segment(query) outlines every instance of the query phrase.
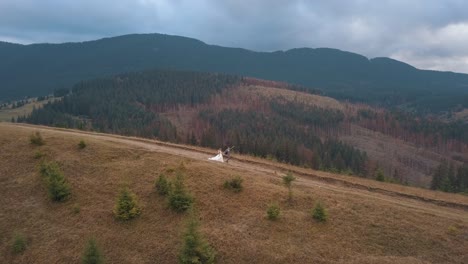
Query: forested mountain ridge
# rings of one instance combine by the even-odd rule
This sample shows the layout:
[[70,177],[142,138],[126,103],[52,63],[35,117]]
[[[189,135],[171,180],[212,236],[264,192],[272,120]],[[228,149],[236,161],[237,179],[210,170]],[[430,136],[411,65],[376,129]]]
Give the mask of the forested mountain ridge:
[[151,69],[176,69],[227,73],[288,82],[322,90],[326,95],[336,98],[391,107],[397,106],[425,113],[462,109],[468,107],[468,74],[420,70],[401,62],[387,58],[368,59],[361,55],[328,48],[302,48],[285,51],[267,52],[258,52],[242,49],[208,45],[198,40],[182,37],[157,34],[139,34],[115,37],[79,43],[21,45],[5,43],[0,43],[0,77],[0,100],[15,99],[25,96],[45,95],[59,88],[68,88],[78,81],[111,75],[118,73]]
[[236,151],[307,167],[374,178],[377,170],[382,170],[388,180],[428,187],[433,171],[444,157],[456,164],[468,163],[468,144],[467,125],[462,123],[447,123],[426,119],[402,112],[393,112],[360,104],[342,103],[334,99],[304,92],[307,88],[291,84],[220,74],[171,71],[144,71],[81,82],[75,85],[70,95],[34,111],[27,117],[20,117],[18,121],[64,127],[95,130],[103,132],[163,139],[167,141],[219,148],[231,145],[236,145]]

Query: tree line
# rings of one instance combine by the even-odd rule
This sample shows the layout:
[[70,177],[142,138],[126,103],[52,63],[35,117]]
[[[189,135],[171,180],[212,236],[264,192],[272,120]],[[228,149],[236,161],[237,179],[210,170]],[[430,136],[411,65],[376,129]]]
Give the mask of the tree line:
[[431,185],[431,189],[436,190],[440,190],[445,192],[464,193],[468,193],[468,164],[464,164],[460,166],[457,166],[452,163],[449,164],[445,159],[440,164],[435,170],[433,174]]
[[210,126],[202,135],[200,145],[216,148],[223,145],[234,145],[240,153],[251,154],[265,158],[271,158],[283,162],[325,170],[337,172],[346,172],[366,176],[366,164],[368,159],[366,153],[358,150],[333,138],[323,140],[308,129],[308,125],[313,125],[315,121],[319,126],[328,115],[331,121],[324,122],[325,126],[334,120],[336,126],[340,122],[332,117],[339,115],[335,111],[321,109],[314,112],[314,108],[307,112],[307,122],[298,117],[305,115],[302,107],[290,108],[284,107],[282,112],[276,103],[272,103],[277,109],[272,114],[253,111],[244,111],[228,109],[218,112],[207,110],[199,112],[200,118],[208,122]]

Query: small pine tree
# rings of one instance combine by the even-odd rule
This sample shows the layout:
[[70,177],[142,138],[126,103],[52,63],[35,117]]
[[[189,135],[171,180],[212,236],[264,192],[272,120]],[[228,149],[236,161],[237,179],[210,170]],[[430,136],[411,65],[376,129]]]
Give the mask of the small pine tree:
[[40,146],[44,145],[45,143],[41,135],[37,130],[35,133],[34,133],[30,136],[30,140],[31,144],[35,145]]
[[49,195],[52,199],[52,200],[60,202],[60,201],[64,201],[68,198],[71,193],[70,192],[70,187],[66,181],[65,177],[63,175],[60,171],[56,171],[56,172],[50,174],[47,180]]
[[225,181],[223,187],[224,185],[224,188],[232,190],[234,192],[238,192],[242,191],[243,187],[242,184],[243,180],[240,176],[236,176],[230,180]]
[[193,202],[193,198],[190,195],[185,189],[183,182],[183,178],[182,174],[178,171],[177,176],[176,181],[175,181],[173,190],[170,192],[169,197],[169,203],[170,207],[176,211],[181,212],[185,211],[190,208]]
[[129,189],[125,188],[121,190],[121,191],[115,206],[114,209],[114,215],[116,219],[121,220],[128,220],[132,219],[136,217],[140,214],[141,211],[138,204],[137,199],[135,194],[131,193]]
[[46,160],[42,160],[40,164],[39,165],[39,171],[41,175],[42,176],[47,178],[48,177],[52,174],[55,173],[60,173],[60,169],[59,165],[55,162],[47,162]]
[[378,181],[383,182],[385,181],[385,177],[383,171],[380,169],[379,168],[376,172],[375,180],[376,179]]
[[182,264],[210,264],[215,263],[216,252],[207,242],[203,240],[198,230],[198,222],[192,217],[188,225],[186,233],[184,235],[184,244],[181,252],[179,255],[179,262]]
[[44,160],[39,164],[39,171],[45,180],[50,198],[54,201],[63,201],[67,199],[71,193],[70,191],[70,187],[65,178],[58,164],[54,162],[48,162]]
[[156,189],[159,194],[164,196],[168,195],[171,191],[172,186],[170,182],[167,179],[165,175],[161,173],[156,181],[155,186]]
[[85,264],[99,264],[103,263],[103,258],[94,238],[90,239],[90,241],[89,239],[82,257],[82,263]]
[[48,174],[49,167],[49,163],[45,160],[41,160],[41,161],[38,166],[40,175],[44,177],[46,177]]
[[318,202],[315,206],[315,207],[312,212],[312,217],[315,219],[320,222],[324,222],[327,220],[328,216],[326,211],[322,203]]
[[292,199],[292,195],[293,197],[292,190],[292,182],[296,179],[292,173],[290,172],[289,172],[284,176],[282,177],[283,181],[283,183],[288,189],[288,199],[291,203]]
[[87,146],[84,140],[81,140],[78,144],[79,149],[83,149]]
[[13,240],[12,249],[14,254],[19,254],[25,251],[26,249],[26,241],[25,237],[21,234],[19,233],[15,233]]
[[275,204],[271,204],[267,209],[267,217],[269,220],[273,220],[273,221],[278,219],[280,214],[280,208],[277,204],[273,203]]

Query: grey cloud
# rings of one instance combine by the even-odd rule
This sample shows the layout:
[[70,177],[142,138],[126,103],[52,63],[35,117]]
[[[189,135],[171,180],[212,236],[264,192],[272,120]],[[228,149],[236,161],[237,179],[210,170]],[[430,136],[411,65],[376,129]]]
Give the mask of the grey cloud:
[[103,0],[99,1],[85,0],[80,1],[72,0],[1,0],[0,5],[0,40],[17,41],[24,43],[78,41],[131,33],[155,32],[193,37],[211,44],[240,47],[256,50],[272,51],[301,47],[332,47],[359,53],[369,57],[388,56],[405,61],[417,67],[444,70],[468,72],[468,25],[468,2],[461,0],[381,0],[348,0],[311,1],[301,0],[253,0],[249,1],[227,0],[202,0],[198,1],[180,0]]

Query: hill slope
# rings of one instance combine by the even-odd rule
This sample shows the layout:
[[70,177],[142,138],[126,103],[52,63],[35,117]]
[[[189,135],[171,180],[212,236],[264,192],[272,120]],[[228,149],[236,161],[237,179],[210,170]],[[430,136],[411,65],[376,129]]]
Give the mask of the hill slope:
[[229,48],[206,44],[198,40],[182,37],[157,34],[146,34],[142,35],[128,35],[80,43],[17,45],[0,42],[0,80],[0,100],[47,94],[58,88],[69,87],[80,80],[106,76],[118,73],[155,68],[221,72],[274,80],[286,81],[320,89],[330,96],[337,98],[361,101],[389,106],[401,106],[433,111],[448,110],[458,106],[468,107],[468,75],[455,73],[419,70],[401,62],[386,58],[369,59],[358,54],[325,48],[313,49],[305,48],[274,52],[257,52],[235,48]]
[[[334,183],[334,176],[241,156],[229,164],[212,163],[207,160],[210,155],[195,149],[138,139],[36,127],[13,126],[2,123],[0,128],[0,189],[2,193],[0,207],[1,254],[7,263],[33,263],[78,262],[88,238],[94,235],[108,263],[174,263],[182,243],[182,235],[188,215],[172,212],[154,190],[153,183],[159,173],[164,172],[172,179],[174,170],[183,163],[186,185],[195,198],[195,205],[201,224],[201,232],[216,249],[219,263],[338,263],[463,263],[467,261],[468,231],[467,197],[421,190],[347,177],[351,183],[369,186],[366,190]],[[58,161],[71,185],[72,195],[70,200],[59,204],[50,202],[37,169],[38,159],[33,158],[38,150],[44,153],[46,159]],[[124,183],[136,193],[143,208],[141,216],[129,223],[116,222],[112,216],[112,209],[119,189]],[[287,204],[287,189],[282,185],[280,177],[289,168],[300,178],[293,184],[294,204]],[[316,223],[308,214],[316,201],[323,201],[330,214],[328,223]],[[22,233],[27,237],[27,249],[22,255],[11,254],[11,240],[14,231]],[[244,178],[244,190],[237,195],[222,188],[223,182],[236,174]],[[280,221],[272,222],[265,219],[265,209],[272,202],[278,202],[282,209]],[[29,134],[39,130],[47,143],[39,148],[29,144]],[[462,205],[462,209],[432,204],[431,199]],[[89,145],[80,151],[76,143],[84,139]],[[387,190],[391,195],[375,192],[376,189]],[[316,177],[307,176],[319,173],[322,180]]]

